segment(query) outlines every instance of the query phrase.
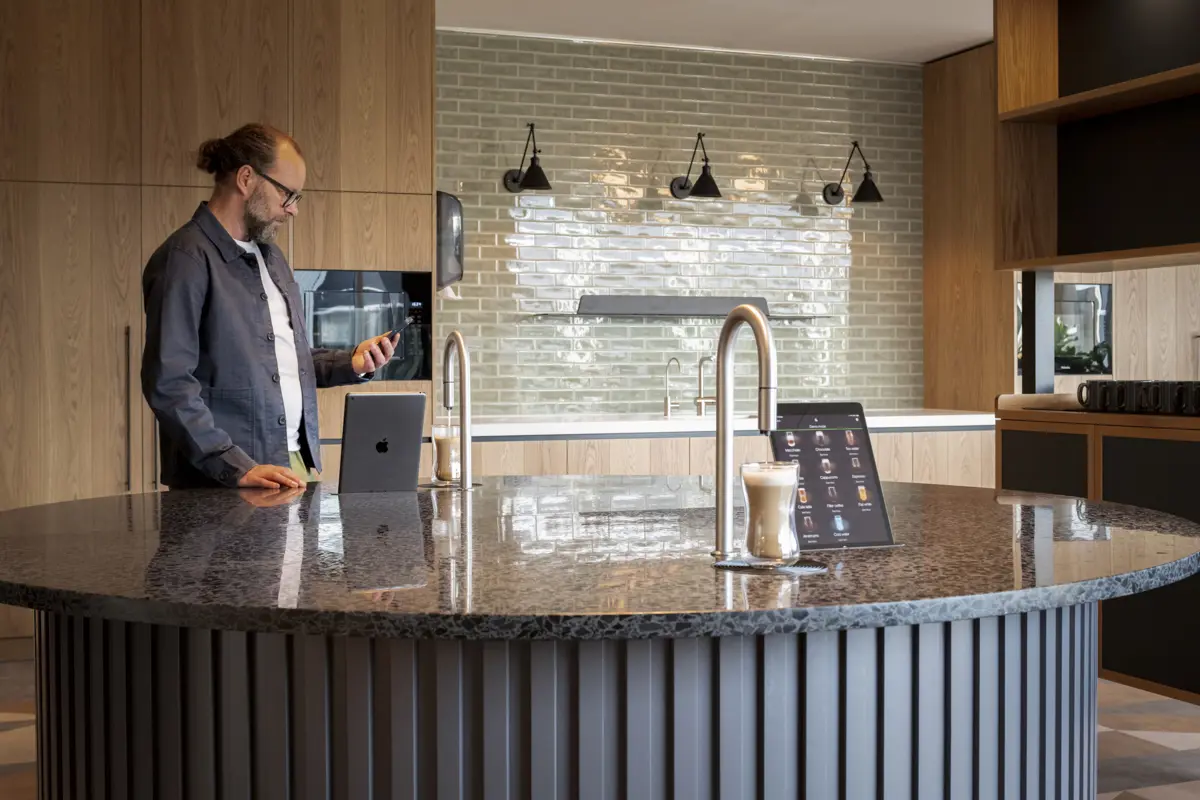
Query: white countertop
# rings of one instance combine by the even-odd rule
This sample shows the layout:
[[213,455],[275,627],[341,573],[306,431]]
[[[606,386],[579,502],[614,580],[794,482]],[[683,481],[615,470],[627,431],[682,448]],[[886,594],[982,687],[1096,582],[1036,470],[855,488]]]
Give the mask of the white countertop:
[[[670,419],[659,415],[563,415],[551,417],[479,417],[473,418],[472,435],[474,440],[548,439],[553,438],[685,437],[699,435],[715,435],[715,414],[700,417],[677,411]],[[991,413],[914,409],[913,410],[866,412],[868,429],[875,432],[918,430],[993,428],[996,417]],[[756,418],[745,416],[735,419],[735,432],[757,433]]]

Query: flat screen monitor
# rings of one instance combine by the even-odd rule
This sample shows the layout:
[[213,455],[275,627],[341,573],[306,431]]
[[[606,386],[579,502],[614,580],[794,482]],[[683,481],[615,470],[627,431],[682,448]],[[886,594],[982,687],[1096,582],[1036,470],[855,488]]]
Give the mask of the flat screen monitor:
[[797,533],[803,550],[872,546],[892,546],[893,539],[863,410],[858,403],[779,403],[777,409],[777,430],[770,434],[774,458],[779,461],[792,461],[799,464],[799,486],[795,503]]

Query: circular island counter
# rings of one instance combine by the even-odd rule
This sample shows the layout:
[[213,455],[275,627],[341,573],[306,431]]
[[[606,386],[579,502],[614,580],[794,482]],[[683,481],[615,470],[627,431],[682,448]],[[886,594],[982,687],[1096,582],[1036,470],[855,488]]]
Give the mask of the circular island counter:
[[294,495],[208,490],[125,496],[28,508],[0,514],[0,602],[37,609],[40,782],[43,797],[370,798],[823,798],[1095,797],[1098,601],[1162,586],[1200,571],[1200,526],[1154,511],[1075,499],[914,484],[884,484],[897,548],[819,552],[829,572],[801,577],[713,569],[714,495],[699,478],[490,478],[476,491],[344,496],[318,484]]

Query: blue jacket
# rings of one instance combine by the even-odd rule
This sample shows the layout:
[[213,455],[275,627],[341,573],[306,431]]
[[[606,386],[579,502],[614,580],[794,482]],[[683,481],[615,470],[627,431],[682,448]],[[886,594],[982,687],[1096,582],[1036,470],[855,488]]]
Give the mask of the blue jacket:
[[[142,274],[147,337],[141,367],[142,390],[160,425],[161,481],[172,488],[235,486],[242,475],[258,463],[288,466],[286,423],[269,310],[255,255],[242,251],[204,203],[200,204],[191,220],[171,235],[151,256]],[[262,249],[267,271],[286,299],[297,346],[303,401],[301,447],[307,465],[321,469],[316,388],[363,382],[351,369],[351,352],[308,348],[299,289],[279,248],[265,244]]]

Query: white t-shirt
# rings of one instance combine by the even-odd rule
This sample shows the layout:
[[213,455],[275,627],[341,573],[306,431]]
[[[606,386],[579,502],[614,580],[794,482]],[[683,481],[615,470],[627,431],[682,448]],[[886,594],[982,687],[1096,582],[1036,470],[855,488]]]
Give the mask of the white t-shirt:
[[294,331],[291,325],[286,301],[267,271],[262,253],[257,242],[234,241],[245,251],[254,253],[258,262],[260,278],[266,294],[272,325],[280,386],[283,398],[287,430],[287,447],[290,452],[300,452],[300,425],[303,414],[303,400]]

